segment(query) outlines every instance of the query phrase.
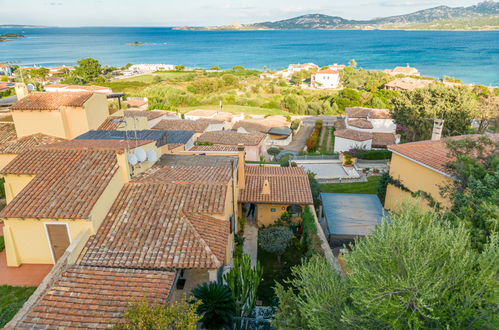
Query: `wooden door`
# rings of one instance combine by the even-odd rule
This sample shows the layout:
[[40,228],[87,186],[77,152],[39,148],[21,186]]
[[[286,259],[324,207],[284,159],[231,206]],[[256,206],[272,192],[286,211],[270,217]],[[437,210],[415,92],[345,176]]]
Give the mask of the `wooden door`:
[[67,227],[65,224],[46,224],[49,239],[49,243],[52,251],[55,263],[63,255],[70,243]]

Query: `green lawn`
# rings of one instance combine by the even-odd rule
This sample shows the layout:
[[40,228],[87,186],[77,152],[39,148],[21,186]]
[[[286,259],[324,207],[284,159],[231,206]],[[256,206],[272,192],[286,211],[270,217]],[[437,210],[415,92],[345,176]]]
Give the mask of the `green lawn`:
[[283,281],[291,277],[291,267],[300,264],[304,253],[301,248],[297,248],[292,244],[281,257],[281,263],[279,264],[277,260],[277,256],[274,254],[266,252],[261,249],[258,249],[258,260],[263,268],[263,277],[257,293],[258,299],[262,301],[264,305],[268,306],[276,303],[276,298],[274,290],[275,283],[279,282],[285,287],[289,286]]
[[343,183],[321,184],[320,187],[320,191],[327,193],[341,193],[364,194],[377,194],[377,188],[380,177],[378,176],[368,176],[368,182],[348,183]]
[[[223,111],[228,112],[234,113],[238,113],[242,112],[246,114],[253,115],[290,115],[290,113],[279,109],[272,109],[257,107],[248,106],[232,105],[223,105]],[[201,109],[218,110],[220,105],[199,105],[201,106],[185,107],[179,108],[179,111],[183,113],[196,109]]]
[[25,301],[29,298],[36,288],[37,287],[15,287],[6,285],[2,285],[0,288],[0,329],[8,322],[12,319],[12,318],[23,305]]

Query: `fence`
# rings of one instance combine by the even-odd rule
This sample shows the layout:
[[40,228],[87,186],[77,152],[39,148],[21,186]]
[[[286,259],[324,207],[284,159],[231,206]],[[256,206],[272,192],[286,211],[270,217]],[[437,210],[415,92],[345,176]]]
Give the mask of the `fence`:
[[337,160],[339,159],[339,155],[307,155],[297,156],[293,155],[290,159],[291,160]]

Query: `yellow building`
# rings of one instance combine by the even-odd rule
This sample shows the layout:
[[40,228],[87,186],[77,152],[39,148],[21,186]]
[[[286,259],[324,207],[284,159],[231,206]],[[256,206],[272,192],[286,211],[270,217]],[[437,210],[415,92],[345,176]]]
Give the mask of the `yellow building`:
[[109,115],[108,105],[106,96],[102,94],[96,94],[88,92],[35,92],[29,94],[14,104],[11,108],[12,115],[16,130],[17,137],[22,137],[38,133],[40,133],[61,138],[70,139],[74,138],[90,130],[98,128],[106,119]]
[[313,200],[307,174],[303,168],[299,167],[286,167],[264,166],[245,166],[245,184],[244,189],[241,189],[239,196],[239,203],[246,208],[248,217],[255,217],[257,224],[261,226],[267,226],[273,224],[285,212],[289,212],[292,216],[296,217],[300,216],[305,206],[313,204]]
[[440,195],[440,187],[451,184],[452,178],[445,165],[453,160],[447,156],[448,152],[445,140],[440,140],[436,141],[425,141],[395,145],[389,146],[388,150],[392,151],[392,158],[390,164],[390,176],[399,182],[410,191],[405,191],[398,187],[392,184],[388,184],[384,207],[389,210],[394,210],[402,202],[415,200],[411,193],[415,193],[419,191],[427,193],[437,202],[444,206],[449,205],[449,201]]

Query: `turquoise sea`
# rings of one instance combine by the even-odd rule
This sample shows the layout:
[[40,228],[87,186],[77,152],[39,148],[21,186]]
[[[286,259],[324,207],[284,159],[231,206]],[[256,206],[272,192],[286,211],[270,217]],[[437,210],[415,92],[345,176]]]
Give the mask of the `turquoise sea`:
[[[488,85],[499,85],[499,31],[470,32],[450,31],[377,31],[296,30],[274,31],[179,31],[168,28],[134,27],[83,27],[79,28],[54,28],[0,29],[0,33],[11,32],[24,34],[29,38],[0,43],[0,63],[9,62],[24,66],[41,65],[45,66],[72,65],[79,59],[86,57],[95,57],[104,64],[120,66],[129,63],[151,63],[182,64],[187,66],[208,68],[217,65],[223,68],[230,68],[237,64],[249,68],[262,69],[264,65],[271,69],[280,69],[291,63],[313,62],[321,66],[336,63],[346,64],[353,57],[364,69],[385,69],[408,64],[419,69],[422,75],[438,77],[448,75],[462,80],[466,83],[478,83]],[[153,45],[127,45],[134,41],[158,43]]]

